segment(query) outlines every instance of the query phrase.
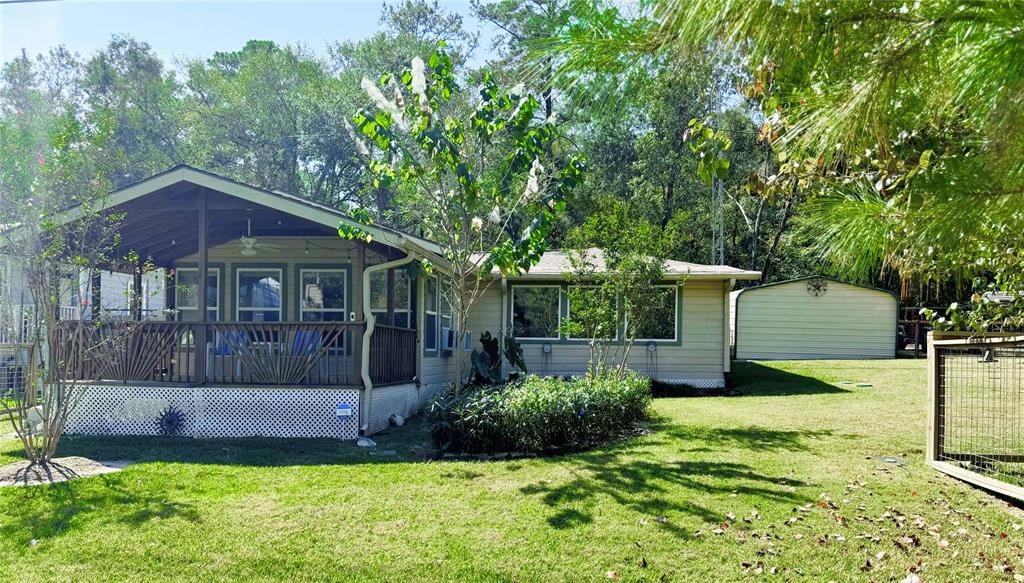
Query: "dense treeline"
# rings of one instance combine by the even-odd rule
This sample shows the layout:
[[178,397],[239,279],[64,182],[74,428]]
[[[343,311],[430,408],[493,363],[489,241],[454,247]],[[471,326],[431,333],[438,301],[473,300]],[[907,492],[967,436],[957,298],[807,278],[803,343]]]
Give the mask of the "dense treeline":
[[[115,35],[101,52],[80,56],[61,46],[39,56],[24,54],[6,63],[0,72],[0,134],[5,160],[45,162],[53,127],[71,124],[103,133],[102,156],[111,186],[123,186],[182,162],[270,189],[289,192],[340,208],[356,204],[371,211],[376,221],[403,226],[403,194],[371,183],[350,121],[367,100],[361,81],[406,67],[413,57],[427,58],[439,38],[446,41],[460,73],[471,87],[481,73],[467,64],[483,51],[490,56],[485,65],[504,83],[524,81],[541,97],[543,116],[554,117],[564,137],[560,146],[589,160],[586,183],[575,192],[552,246],[587,217],[610,204],[625,205],[636,220],[648,222],[662,232],[667,255],[677,260],[710,262],[714,210],[709,187],[697,177],[698,159],[687,131],[690,119],[711,119],[731,141],[729,170],[724,179],[725,260],[731,265],[765,271],[769,281],[813,273],[817,263],[798,237],[802,201],[765,196],[752,186],[751,176],[769,177],[778,166],[760,126],[758,106],[735,89],[748,81],[739,69],[724,68],[694,57],[652,59],[640,74],[633,68],[583,75],[569,87],[554,82],[552,61],[534,57],[535,42],[558,35],[569,23],[567,3],[559,0],[472,2],[476,17],[501,31],[492,46],[480,47],[478,32],[466,28],[463,17],[427,0],[406,0],[384,6],[379,32],[360,42],[338,42],[322,53],[257,39],[236,50],[180,63],[164,63],[143,39]],[[459,97],[469,107],[476,96],[471,93]]]

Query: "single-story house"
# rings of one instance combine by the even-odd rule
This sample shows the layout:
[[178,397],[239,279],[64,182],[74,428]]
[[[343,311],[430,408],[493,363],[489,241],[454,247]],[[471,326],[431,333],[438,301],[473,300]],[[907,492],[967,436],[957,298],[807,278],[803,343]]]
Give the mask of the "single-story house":
[[[568,312],[565,277],[568,266],[565,252],[551,251],[526,275],[508,279],[496,274],[469,318],[466,347],[452,327],[452,312],[441,299],[447,264],[438,245],[420,237],[383,226],[356,224],[346,213],[292,195],[261,189],[187,166],[179,166],[109,194],[106,207],[126,217],[120,229],[122,245],[151,260],[165,277],[165,306],[145,314],[135,303],[131,319],[143,321],[133,329],[131,345],[102,372],[81,377],[104,379],[89,384],[67,427],[72,432],[110,434],[151,434],[157,431],[156,419],[170,407],[185,414],[185,434],[200,436],[317,436],[352,438],[382,430],[393,415],[413,415],[454,378],[454,351],[480,347],[477,339],[484,331],[502,339],[512,333],[522,345],[530,373],[568,375],[583,373],[590,355],[583,341],[560,335],[558,323]],[[730,363],[728,339],[729,292],[738,280],[757,279],[758,272],[670,261],[665,266],[664,324],[635,346],[629,366],[660,381],[722,387]],[[337,225],[347,222],[371,235],[368,242],[339,238]],[[104,298],[94,293],[90,309],[102,314]],[[418,266],[427,259],[435,268],[430,275]],[[65,220],[79,217],[72,208]]]
[[898,298],[890,291],[855,284],[824,276],[817,275],[733,291],[730,295],[732,320],[731,325],[735,360],[861,359],[895,358],[898,326]]

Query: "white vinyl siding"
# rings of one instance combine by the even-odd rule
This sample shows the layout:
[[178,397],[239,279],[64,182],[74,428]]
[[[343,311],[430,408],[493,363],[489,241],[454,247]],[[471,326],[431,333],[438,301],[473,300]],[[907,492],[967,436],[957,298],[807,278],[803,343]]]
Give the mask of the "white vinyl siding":
[[733,325],[737,360],[857,359],[862,358],[895,358],[897,299],[884,291],[828,280],[827,292],[817,297],[807,292],[807,279],[748,289],[733,296],[735,320]]
[[[677,342],[656,342],[654,351],[648,351],[648,341],[636,341],[630,353],[628,366],[637,372],[662,381],[721,384],[725,367],[725,318],[726,297],[722,281],[696,281],[687,283],[680,289],[681,301],[677,298],[678,307],[682,312],[682,325],[678,332],[681,339]],[[543,353],[544,342],[525,342],[521,344],[530,373],[545,375],[584,375],[590,356],[590,349],[584,342],[551,340],[551,353]],[[500,317],[508,318],[508,306],[502,307],[500,284],[492,285],[478,302],[470,317],[470,327],[474,330],[473,347],[479,349],[479,333],[489,330],[493,336],[502,330]]]

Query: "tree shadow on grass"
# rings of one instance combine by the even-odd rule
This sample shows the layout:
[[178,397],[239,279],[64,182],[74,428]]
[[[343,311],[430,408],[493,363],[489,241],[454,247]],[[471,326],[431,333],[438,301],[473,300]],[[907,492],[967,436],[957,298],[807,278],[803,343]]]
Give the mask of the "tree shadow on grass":
[[847,393],[852,392],[836,384],[826,382],[816,377],[803,375],[755,362],[735,362],[729,375],[732,386],[746,395],[753,396],[780,396],[837,393]]
[[[833,435],[832,431],[780,431],[754,427],[729,429],[674,425],[660,418],[652,426],[654,433],[643,440],[627,440],[600,450],[566,458],[575,476],[562,483],[543,481],[520,488],[523,494],[535,496],[554,511],[546,520],[553,529],[570,529],[593,521],[593,506],[610,501],[647,518],[677,514],[691,515],[704,522],[717,523],[725,519],[722,513],[686,498],[688,490],[695,496],[736,494],[765,505],[783,503],[796,505],[812,500],[797,493],[797,488],[810,485],[790,477],[769,475],[749,464],[715,460],[651,461],[650,450],[678,445],[682,453],[705,452],[741,449],[755,453],[768,451],[783,452],[813,451],[808,441]],[[669,519],[659,525],[684,539],[691,535]]]
[[[707,452],[719,450],[740,448],[760,452],[798,452],[811,451],[815,448],[813,442],[818,439],[839,437],[834,431],[825,429],[821,430],[773,430],[755,426],[729,428],[719,427],[667,425],[659,423],[656,427],[657,435],[663,439],[665,443],[672,442],[683,444],[679,451],[684,452]],[[843,435],[844,438],[853,438],[855,435]]]
[[0,537],[27,546],[34,540],[44,540],[57,537],[86,523],[97,520],[139,528],[152,520],[178,518],[191,522],[200,522],[199,513],[192,504],[167,499],[165,494],[144,491],[142,486],[132,483],[122,474],[108,474],[93,477],[86,481],[71,481],[49,485],[7,489],[3,499],[5,520],[0,521]]
[[[691,515],[705,522],[717,523],[723,520],[722,513],[684,498],[686,490],[703,494],[736,494],[760,500],[764,503],[801,503],[810,500],[796,493],[796,488],[808,484],[790,478],[766,475],[745,464],[713,461],[681,461],[662,463],[624,458],[616,455],[594,455],[573,463],[577,476],[561,484],[543,481],[520,488],[523,494],[536,496],[555,511],[546,520],[555,529],[569,529],[593,521],[593,506],[609,500],[644,517],[650,518],[675,514]],[[683,538],[691,536],[682,527],[667,519],[660,526]]]

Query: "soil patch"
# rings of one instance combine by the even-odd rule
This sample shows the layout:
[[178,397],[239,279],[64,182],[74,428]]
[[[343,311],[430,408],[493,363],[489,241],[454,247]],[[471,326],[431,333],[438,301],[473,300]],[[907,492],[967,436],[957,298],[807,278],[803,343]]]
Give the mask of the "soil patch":
[[83,457],[72,456],[53,459],[48,465],[32,465],[27,461],[17,462],[0,467],[0,487],[9,486],[29,486],[64,482],[72,479],[116,472],[127,466],[129,462],[122,461],[99,462]]

